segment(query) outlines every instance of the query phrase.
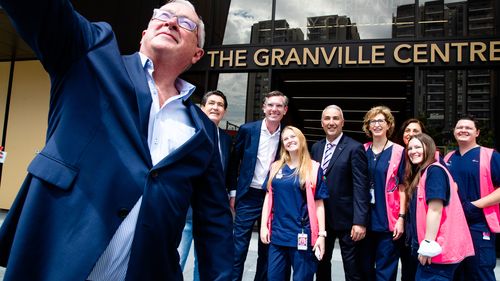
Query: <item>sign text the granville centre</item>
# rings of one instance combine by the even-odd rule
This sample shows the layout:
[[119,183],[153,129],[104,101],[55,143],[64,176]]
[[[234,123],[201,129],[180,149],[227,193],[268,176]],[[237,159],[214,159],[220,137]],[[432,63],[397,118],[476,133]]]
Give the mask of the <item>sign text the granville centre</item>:
[[421,65],[444,65],[479,64],[500,62],[500,41],[457,41],[451,42],[387,43],[383,44],[370,43],[329,45],[307,46],[287,46],[273,47],[227,48],[216,50],[207,50],[206,54],[210,68],[215,69],[255,68],[268,67],[286,67],[290,68],[319,66],[330,67],[384,65],[390,66]]

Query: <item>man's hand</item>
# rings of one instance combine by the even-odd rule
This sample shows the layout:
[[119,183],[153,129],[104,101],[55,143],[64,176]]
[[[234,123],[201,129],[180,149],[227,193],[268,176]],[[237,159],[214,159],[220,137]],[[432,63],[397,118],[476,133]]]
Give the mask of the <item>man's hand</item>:
[[361,225],[353,225],[352,227],[350,236],[352,240],[356,242],[361,240],[365,237],[366,233],[366,227]]

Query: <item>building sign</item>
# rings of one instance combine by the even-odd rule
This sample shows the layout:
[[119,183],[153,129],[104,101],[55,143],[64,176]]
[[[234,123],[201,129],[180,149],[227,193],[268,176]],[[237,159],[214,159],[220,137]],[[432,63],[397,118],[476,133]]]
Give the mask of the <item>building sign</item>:
[[413,42],[409,43],[394,42],[384,43],[335,44],[325,45],[297,45],[268,47],[254,46],[244,48],[232,47],[234,48],[224,47],[206,50],[205,55],[199,66],[206,69],[219,70],[251,70],[268,67],[293,69],[322,67],[327,68],[356,67],[383,66],[401,67],[426,66],[449,66],[495,64],[500,63],[500,41],[484,41]]

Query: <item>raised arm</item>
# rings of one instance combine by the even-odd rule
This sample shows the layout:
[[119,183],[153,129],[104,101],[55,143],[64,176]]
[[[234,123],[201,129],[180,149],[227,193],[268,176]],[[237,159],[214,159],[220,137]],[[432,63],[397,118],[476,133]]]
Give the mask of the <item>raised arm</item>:
[[52,75],[66,71],[71,64],[85,53],[95,42],[99,32],[93,25],[75,11],[69,1],[65,0],[0,0],[0,5],[5,9],[17,31],[33,50],[38,58],[42,63],[45,69]]

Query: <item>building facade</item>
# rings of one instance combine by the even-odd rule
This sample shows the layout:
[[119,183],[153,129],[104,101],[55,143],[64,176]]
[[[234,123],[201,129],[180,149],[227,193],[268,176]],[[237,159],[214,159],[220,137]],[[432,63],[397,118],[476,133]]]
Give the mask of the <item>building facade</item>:
[[[290,98],[289,109],[283,123],[294,125],[303,130],[310,144],[324,136],[320,121],[322,111],[327,105],[336,104],[343,108],[345,120],[344,132],[361,141],[366,140],[361,128],[364,114],[373,106],[385,105],[393,110],[398,130],[404,120],[414,117],[420,118],[443,152],[454,147],[452,129],[459,115],[473,114],[481,124],[480,144],[499,149],[499,134],[500,4],[494,0],[253,0],[192,0],[205,23],[206,29],[205,57],[182,76],[197,86],[193,99],[198,103],[205,91],[219,89],[227,95],[229,107],[221,126],[234,134],[241,124],[262,118],[263,95],[272,90],[280,90]],[[26,166],[43,144],[50,85],[48,78],[29,49],[16,35],[0,7],[0,116],[3,120],[2,145],[9,154],[2,166],[0,182],[0,208],[8,209],[26,172]],[[123,53],[127,54],[137,51],[141,33],[151,16],[152,9],[161,6],[164,1],[156,0],[108,0],[99,2],[75,0],[73,4],[84,15],[93,20],[102,20],[110,22],[115,31]]]

